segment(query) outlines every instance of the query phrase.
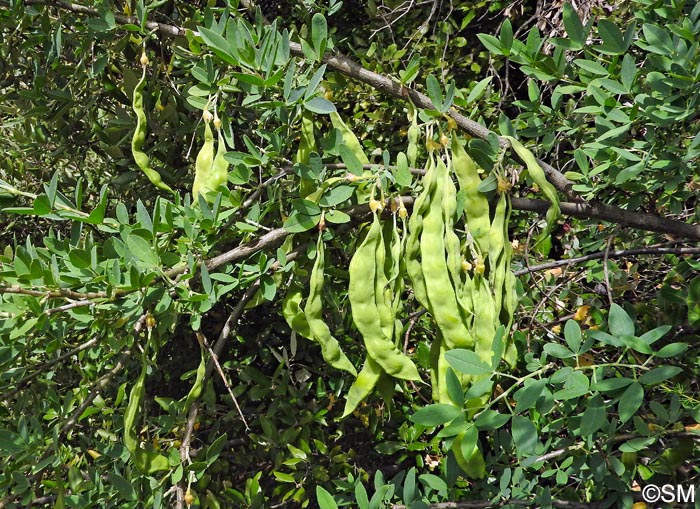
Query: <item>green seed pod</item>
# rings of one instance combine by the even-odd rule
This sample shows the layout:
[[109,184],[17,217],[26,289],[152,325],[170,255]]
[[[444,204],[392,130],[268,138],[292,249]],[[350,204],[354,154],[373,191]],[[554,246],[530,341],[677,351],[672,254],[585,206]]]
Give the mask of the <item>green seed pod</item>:
[[148,156],[142,149],[146,139],[147,129],[147,118],[144,109],[144,102],[143,93],[145,88],[146,78],[146,64],[143,68],[142,77],[133,91],[132,106],[137,119],[136,128],[132,138],[131,147],[133,157],[136,163],[152,184],[161,189],[174,193],[174,192],[166,183],[162,182],[162,177],[156,170],[151,167],[150,161]]
[[192,191],[193,197],[196,201],[198,194],[204,194],[212,190],[209,186],[214,158],[214,138],[210,123],[205,120],[205,126],[204,143],[196,158],[195,169],[195,176]]

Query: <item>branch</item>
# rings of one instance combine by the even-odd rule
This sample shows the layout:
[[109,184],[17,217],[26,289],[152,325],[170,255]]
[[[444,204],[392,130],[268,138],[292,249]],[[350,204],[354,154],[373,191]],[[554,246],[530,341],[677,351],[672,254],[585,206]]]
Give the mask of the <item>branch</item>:
[[[668,234],[683,238],[700,240],[700,225],[690,224],[683,222],[665,218],[652,214],[627,211],[613,206],[597,203],[577,203],[561,202],[560,206],[562,213],[576,218],[587,219],[593,218],[611,222],[616,225],[632,227],[641,230]],[[512,197],[512,203],[513,209],[538,212],[544,214],[550,206],[549,202],[531,199]]]
[[[700,254],[700,248],[665,247],[659,246],[650,246],[652,247],[624,250],[609,251],[607,258],[618,258],[645,255],[654,255],[659,256],[669,254],[680,256],[696,255]],[[527,268],[514,271],[516,277],[529,273],[546,270],[568,265],[576,264],[596,259],[600,259],[605,257],[605,251],[602,251],[578,257],[554,261],[537,265],[534,265]]]

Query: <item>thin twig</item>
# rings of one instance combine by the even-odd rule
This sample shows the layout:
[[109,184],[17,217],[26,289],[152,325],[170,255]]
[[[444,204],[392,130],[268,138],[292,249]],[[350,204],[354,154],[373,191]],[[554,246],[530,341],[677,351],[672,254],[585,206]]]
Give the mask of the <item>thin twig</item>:
[[610,283],[608,263],[608,259],[611,246],[614,239],[614,235],[610,235],[606,242],[606,247],[604,252],[603,265],[604,278],[606,291],[610,307],[614,302],[612,294],[612,289]]
[[67,352],[49,361],[46,361],[35,368],[35,371],[16,382],[16,387],[12,390],[2,396],[2,403],[8,402],[14,395],[22,389],[25,384],[37,376],[45,372],[50,368],[61,361],[74,355],[94,345],[98,342],[98,338],[94,338]]
[[[214,359],[220,355],[226,342],[232,331],[234,326],[239,320],[245,310],[246,305],[252,300],[260,286],[260,280],[256,280],[245,292],[227,319],[214,346],[211,350],[213,354],[207,364],[203,384],[205,384],[210,377],[214,369]],[[193,432],[197,419],[199,408],[199,400],[195,400],[192,404],[190,408],[180,449],[180,458],[183,463],[189,461],[189,454]],[[176,498],[175,509],[184,509],[184,497],[185,489],[182,481],[175,488]]]
[[[700,248],[676,247],[654,246],[649,247],[624,250],[617,250],[608,252],[608,258],[617,258],[646,255],[661,256],[670,254],[679,256],[700,255]],[[520,276],[529,273],[552,269],[564,266],[581,263],[605,257],[606,251],[601,251],[577,257],[554,261],[531,266],[527,268],[514,271],[515,276]]]
[[217,356],[213,351],[204,335],[201,331],[197,331],[197,338],[208,351],[218,373],[231,397],[236,408],[247,431],[251,430],[246,420],[228,381],[226,376],[223,371],[218,360]]

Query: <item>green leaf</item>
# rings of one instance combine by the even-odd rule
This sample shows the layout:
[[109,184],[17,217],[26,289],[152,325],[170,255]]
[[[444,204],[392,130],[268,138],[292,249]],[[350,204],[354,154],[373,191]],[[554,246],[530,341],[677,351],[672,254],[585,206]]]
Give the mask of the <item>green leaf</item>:
[[517,403],[514,412],[516,413],[520,413],[528,409],[533,407],[545,388],[547,383],[547,379],[540,379],[536,380],[531,380],[523,387],[516,392],[513,397]]
[[497,329],[492,342],[492,351],[493,353],[491,363],[491,367],[493,371],[496,371],[501,361],[505,347],[505,338],[506,330],[504,325],[499,325],[498,329]]
[[569,38],[578,49],[582,48],[586,41],[587,33],[575,9],[568,3],[563,4],[563,20],[565,29]]
[[487,364],[473,351],[465,349],[454,349],[449,351],[445,354],[445,358],[450,365],[458,372],[470,375],[480,375],[492,373],[492,368]]
[[466,100],[466,104],[470,104],[479,98],[480,98],[483,93],[486,89],[490,83],[493,77],[489,76],[476,83],[470,92]]
[[623,424],[633,417],[633,416],[640,407],[643,401],[644,395],[644,390],[642,386],[639,382],[634,382],[629,385],[620,398],[618,405],[618,411],[620,423]]
[[305,99],[310,99],[315,93],[319,85],[322,80],[325,73],[327,67],[326,64],[322,64],[315,72],[310,79],[308,84],[304,95]]
[[48,196],[44,194],[41,194],[35,198],[33,202],[33,211],[35,215],[42,216],[46,215],[52,212],[52,208]]
[[596,394],[594,397],[587,401],[585,410],[582,416],[580,430],[580,437],[588,437],[598,430],[604,427],[606,423],[606,408],[605,403],[602,397]]
[[584,70],[593,74],[604,76],[608,76],[609,72],[603,66],[598,63],[594,61],[582,59],[575,59],[574,64]]
[[157,251],[154,248],[151,243],[142,237],[132,234],[127,237],[126,243],[129,250],[139,262],[147,268],[152,269],[160,265]]
[[305,109],[314,113],[321,114],[329,114],[336,111],[336,108],[333,103],[322,97],[315,97],[303,103]]
[[686,302],[688,309],[688,320],[691,326],[696,327],[700,326],[700,275],[691,281],[688,287],[688,293],[686,298]]
[[366,489],[362,483],[358,481],[355,487],[355,499],[358,505],[358,509],[369,509],[369,501]]
[[428,95],[436,110],[441,111],[443,106],[443,101],[442,88],[439,83],[437,79],[434,75],[430,74],[426,79],[426,83]]
[[641,451],[656,442],[657,437],[653,436],[654,437],[642,438],[636,438],[628,441],[621,445],[619,448],[621,452],[625,452],[632,453],[636,452]]
[[362,163],[355,153],[355,151],[343,143],[338,147],[338,148],[342,161],[346,165],[349,172],[360,177],[363,173],[363,165]]
[[111,485],[115,487],[121,496],[125,499],[129,501],[134,501],[138,499],[138,497],[132,483],[120,475],[113,472],[108,472],[107,476]]
[[622,336],[619,338],[623,343],[624,345],[640,353],[651,355],[653,352],[650,346],[639,338],[634,336]]
[[416,472],[415,467],[411,467],[406,476],[403,487],[403,501],[404,505],[408,506],[412,503],[416,496]]
[[635,330],[634,322],[621,306],[614,303],[611,305],[608,322],[610,333],[615,336],[634,336]]
[[576,371],[564,382],[564,388],[554,393],[554,399],[560,401],[570,400],[584,395],[589,392],[590,382],[589,378],[581,371]]
[[319,61],[322,58],[326,48],[328,31],[327,28],[327,23],[325,18],[322,14],[317,12],[313,15],[311,23],[312,27],[311,33],[313,45]]
[[447,485],[443,479],[439,477],[432,474],[421,474],[419,477],[420,482],[433,490],[438,492],[445,491],[448,489]]
[[579,353],[581,346],[581,330],[579,324],[574,320],[568,320],[565,325],[564,332],[565,339],[567,344],[573,353]]
[[326,221],[333,224],[343,224],[347,223],[351,221],[351,217],[347,214],[339,210],[332,209],[326,212],[324,217]]
[[500,30],[500,40],[501,46],[503,50],[504,55],[508,56],[512,47],[513,43],[513,32],[511,23],[509,18],[506,18],[503,23]]
[[479,415],[474,422],[477,427],[481,430],[486,431],[498,429],[507,423],[511,416],[508,414],[502,414],[493,410],[488,409],[479,414]]
[[632,379],[626,378],[611,378],[598,381],[591,385],[591,390],[603,392],[610,392],[615,391],[628,386],[634,382]]
[[314,227],[319,223],[321,215],[320,214],[311,216],[305,215],[295,210],[284,222],[283,226],[289,233],[298,233],[306,231]]
[[556,343],[548,343],[544,345],[543,350],[549,355],[553,357],[561,359],[565,359],[575,357],[575,353],[563,345]]
[[676,366],[660,366],[645,373],[638,379],[640,383],[647,385],[655,384],[671,378],[682,372],[683,368]]
[[448,395],[454,404],[460,406],[464,404],[465,397],[463,389],[461,383],[459,379],[452,368],[448,368],[446,373],[445,380]]
[[392,174],[395,180],[396,184],[400,187],[410,187],[412,183],[412,176],[410,171],[406,154],[403,152],[399,152],[397,156],[397,165],[396,169],[392,170]]
[[281,482],[288,483],[295,483],[296,481],[293,475],[286,473],[277,471],[273,471],[273,474],[276,479]]
[[530,455],[535,453],[538,440],[538,436],[537,429],[529,418],[519,415],[514,415],[512,418],[512,425],[511,434],[519,457]]
[[69,259],[71,264],[80,269],[87,269],[91,267],[91,257],[90,253],[84,250],[80,249],[72,249],[69,253]]
[[477,34],[477,36],[487,50],[494,54],[501,55],[506,55],[502,47],[499,39],[491,35],[487,34]]
[[618,138],[630,130],[631,124],[628,123],[623,125],[616,128],[610,129],[596,139],[597,142],[602,142],[606,140],[611,139]]
[[231,47],[227,40],[217,33],[209,29],[202,27],[198,27],[199,34],[212,51],[225,62],[234,66],[238,66],[239,63],[231,51]]
[[651,52],[667,56],[671,55],[674,51],[674,46],[668,31],[661,27],[647,23],[645,23],[642,27],[643,34],[649,46],[646,48]]
[[595,48],[598,52],[609,54],[623,54],[627,49],[621,32],[616,24],[606,19],[601,19],[598,23],[598,33],[603,41],[603,46]]
[[434,427],[448,423],[457,417],[461,414],[461,410],[453,405],[441,404],[431,404],[420,409],[408,418],[412,421],[417,424],[428,427]]
[[322,207],[332,207],[340,204],[351,198],[355,191],[354,187],[347,185],[339,185],[327,190],[321,197],[318,204]]
[[206,453],[206,459],[207,465],[211,466],[218,458],[226,444],[227,438],[227,434],[222,434],[207,448]]
[[624,343],[618,338],[604,332],[596,330],[591,330],[587,330],[588,336],[604,344],[617,347],[623,347]]
[[420,68],[420,62],[421,58],[419,53],[414,53],[405,70],[400,70],[399,75],[401,82],[401,84],[406,85],[410,84],[417,76],[419,72]]
[[659,358],[669,358],[678,356],[682,354],[687,350],[689,345],[687,343],[678,342],[672,343],[665,346],[655,353],[655,356]]
[[0,451],[4,451],[8,454],[14,454],[22,452],[26,448],[26,444],[20,435],[9,430],[4,429],[0,429]]
[[316,493],[317,501],[319,505],[320,509],[339,509],[332,495],[326,490],[320,486],[316,486]]

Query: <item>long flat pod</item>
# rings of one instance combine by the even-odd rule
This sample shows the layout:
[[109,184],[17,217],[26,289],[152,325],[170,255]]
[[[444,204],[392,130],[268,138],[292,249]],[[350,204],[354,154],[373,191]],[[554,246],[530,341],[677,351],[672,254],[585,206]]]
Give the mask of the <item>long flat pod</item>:
[[[378,305],[376,280],[378,270],[384,270],[383,265],[379,268],[377,257],[379,250],[384,250],[381,221],[375,212],[372,225],[361,245],[357,249],[350,263],[349,271],[350,279],[348,293],[354,322],[362,336],[368,355],[375,361],[389,374],[395,377],[408,380],[419,380],[420,378],[416,367],[410,359],[396,348],[391,337],[387,337],[382,326],[383,321]],[[386,307],[391,314],[391,300]],[[387,311],[382,308],[381,313]],[[393,330],[393,319],[391,324]]]
[[521,142],[510,136],[506,136],[513,148],[520,158],[526,165],[530,176],[540,188],[551,205],[546,214],[547,227],[539,236],[537,240],[537,245],[541,242],[549,235],[560,216],[561,212],[559,205],[559,199],[555,188],[546,178],[544,171],[531,151],[526,148]]
[[490,229],[489,204],[485,194],[481,193],[478,188],[481,183],[481,179],[479,175],[477,165],[464,149],[463,142],[455,135],[451,142],[452,156],[452,166],[457,177],[460,189],[465,195],[466,200],[465,207],[466,220],[469,231],[483,257],[487,256],[489,248],[489,233]]
[[350,388],[347,396],[346,403],[343,414],[340,418],[344,418],[351,414],[364,399],[372,392],[379,381],[384,371],[378,363],[368,356],[358,376]]
[[412,282],[412,286],[414,294],[419,303],[428,309],[430,305],[428,300],[425,280],[421,264],[421,258],[420,243],[423,230],[423,217],[430,205],[430,200],[436,189],[436,183],[434,167],[434,160],[431,154],[428,160],[426,171],[422,182],[423,190],[414,203],[413,210],[409,220],[409,233],[406,243],[405,260],[407,272]]
[[214,136],[209,121],[205,120],[204,143],[197,155],[195,162],[195,176],[192,189],[193,197],[196,201],[199,194],[205,194],[210,190],[209,183],[212,167],[215,155],[214,148]]
[[437,184],[435,195],[431,199],[427,214],[423,218],[423,230],[420,243],[421,264],[426,284],[427,296],[430,304],[429,309],[442,333],[448,348],[472,348],[474,343],[463,321],[451,281],[447,264],[445,252],[444,225],[442,206],[442,201],[444,181],[447,169],[442,160],[438,158],[435,169],[435,177]]
[[147,119],[144,107],[144,99],[143,95],[146,82],[146,69],[148,61],[144,54],[142,57],[143,71],[142,76],[136,87],[134,88],[132,100],[132,107],[137,119],[136,128],[132,138],[131,148],[133,157],[138,166],[150,181],[158,188],[174,193],[174,192],[167,184],[162,181],[162,177],[156,170],[152,168],[148,155],[143,151],[142,147],[145,142],[147,133]]
[[310,331],[314,339],[321,347],[324,360],[334,367],[356,375],[356,369],[342,351],[338,342],[332,335],[322,316],[322,293],[324,284],[325,260],[325,249],[321,233],[318,235],[316,258],[310,279],[310,290],[304,312]]

